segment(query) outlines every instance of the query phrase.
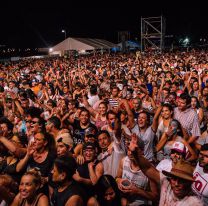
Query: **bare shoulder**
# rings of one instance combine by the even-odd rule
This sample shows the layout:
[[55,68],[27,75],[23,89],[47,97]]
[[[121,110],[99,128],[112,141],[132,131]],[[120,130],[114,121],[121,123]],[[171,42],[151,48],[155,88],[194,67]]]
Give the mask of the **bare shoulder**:
[[20,193],[18,193],[15,197],[13,201],[10,206],[19,206],[22,200],[21,195],[20,197]]
[[72,197],[68,199],[67,204],[66,202],[65,206],[83,206],[83,202],[82,198],[78,195],[73,195]]
[[38,206],[49,206],[49,201],[47,196],[46,195],[42,195],[39,200],[38,202]]

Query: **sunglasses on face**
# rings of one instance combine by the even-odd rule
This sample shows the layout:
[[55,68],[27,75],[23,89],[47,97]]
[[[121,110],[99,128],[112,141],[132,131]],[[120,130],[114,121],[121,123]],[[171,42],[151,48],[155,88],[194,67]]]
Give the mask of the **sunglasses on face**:
[[176,151],[173,150],[172,149],[171,154],[184,155],[180,152]]
[[34,121],[26,121],[27,123],[34,124],[38,123],[40,122]]

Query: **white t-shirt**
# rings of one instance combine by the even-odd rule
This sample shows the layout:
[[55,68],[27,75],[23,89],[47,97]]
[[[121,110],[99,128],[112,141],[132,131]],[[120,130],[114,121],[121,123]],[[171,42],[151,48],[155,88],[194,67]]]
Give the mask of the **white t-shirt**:
[[98,95],[92,95],[94,96],[88,95],[88,99],[89,97],[88,102],[92,108],[94,104],[98,101],[99,101],[99,99]]
[[154,156],[153,148],[154,142],[155,132],[153,131],[151,126],[149,126],[143,134],[141,133],[139,128],[137,123],[131,130],[131,132],[136,134],[139,140],[139,144],[144,147],[144,154],[145,158],[146,158],[150,161],[152,161]]
[[199,163],[198,163],[195,169],[193,174],[194,176],[195,181],[192,185],[192,188],[195,193],[199,196],[204,203],[204,205],[208,205],[208,173],[204,173],[203,168],[199,166]]
[[119,145],[119,144],[114,141],[113,144],[113,150],[111,154],[110,154],[106,151],[107,152],[101,153],[99,154],[97,159],[101,161],[103,165],[104,169],[104,174],[108,174],[111,175],[115,178],[117,176],[117,172],[119,165],[120,161],[125,155],[124,151],[122,149]]
[[168,172],[170,172],[172,168],[172,160],[170,159],[165,159],[161,161],[156,167],[157,170],[161,172],[164,170]]

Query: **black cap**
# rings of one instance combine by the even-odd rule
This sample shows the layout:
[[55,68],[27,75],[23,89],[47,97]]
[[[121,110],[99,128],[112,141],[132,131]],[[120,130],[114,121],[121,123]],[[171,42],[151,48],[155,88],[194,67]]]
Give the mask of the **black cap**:
[[95,150],[96,149],[96,145],[94,143],[88,142],[83,145],[83,150],[90,149],[94,149]]
[[85,132],[85,136],[95,136],[96,131],[95,130],[93,127],[90,127],[86,129]]

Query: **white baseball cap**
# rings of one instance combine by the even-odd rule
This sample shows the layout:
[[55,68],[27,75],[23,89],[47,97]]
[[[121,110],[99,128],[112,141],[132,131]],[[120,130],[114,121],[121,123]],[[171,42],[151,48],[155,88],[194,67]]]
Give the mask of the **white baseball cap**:
[[186,146],[182,143],[177,141],[178,142],[174,142],[174,144],[172,146],[171,150],[174,150],[180,153],[182,153],[186,154],[187,150]]

